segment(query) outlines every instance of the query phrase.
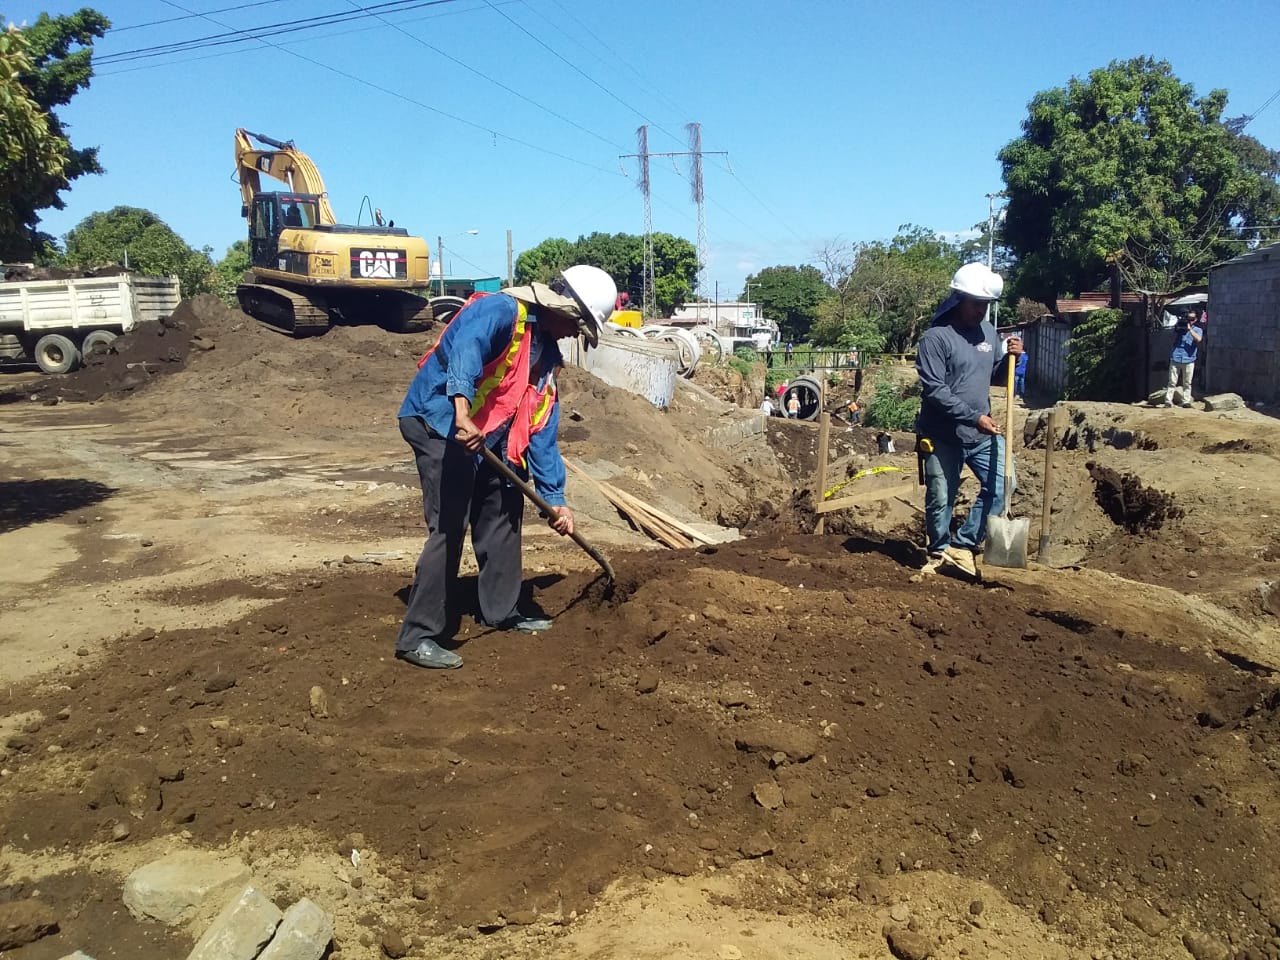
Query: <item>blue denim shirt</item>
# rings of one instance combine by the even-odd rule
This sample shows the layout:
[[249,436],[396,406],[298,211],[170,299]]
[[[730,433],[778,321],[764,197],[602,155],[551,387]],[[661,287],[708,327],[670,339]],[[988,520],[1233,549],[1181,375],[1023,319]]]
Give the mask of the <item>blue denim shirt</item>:
[[[496,294],[474,301],[449,324],[432,354],[411,382],[397,417],[419,417],[436,435],[452,439],[456,432],[452,397],[461,395],[472,401],[485,365],[497,358],[510,343],[518,310],[517,300],[505,294]],[[559,403],[557,398],[544,428],[531,437],[527,454],[528,472],[538,493],[552,506],[564,506],[565,468],[558,447]],[[536,327],[536,313],[531,310],[528,317],[534,337],[532,356],[542,358],[542,372],[537,387],[541,390],[563,361],[557,342]],[[509,423],[487,434],[485,444],[499,454],[504,450]]]

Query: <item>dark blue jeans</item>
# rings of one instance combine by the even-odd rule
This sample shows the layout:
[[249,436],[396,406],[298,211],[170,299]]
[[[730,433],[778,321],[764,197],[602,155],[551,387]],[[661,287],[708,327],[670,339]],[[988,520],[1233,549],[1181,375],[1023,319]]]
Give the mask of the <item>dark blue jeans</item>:
[[[940,552],[950,545],[972,550],[985,538],[987,517],[1003,508],[1004,491],[1003,464],[1005,438],[988,436],[973,444],[965,444],[934,441],[934,451],[925,460],[926,502],[926,519],[930,553]],[[967,464],[980,482],[980,489],[964,523],[952,538],[950,528],[963,468]]]

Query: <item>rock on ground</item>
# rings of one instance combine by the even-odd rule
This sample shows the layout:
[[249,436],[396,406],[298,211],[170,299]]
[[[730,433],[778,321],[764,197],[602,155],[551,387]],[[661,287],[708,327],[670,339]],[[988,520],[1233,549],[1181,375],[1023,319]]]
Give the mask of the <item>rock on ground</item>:
[[320,960],[333,937],[333,918],[308,898],[303,898],[286,911],[271,941],[259,956],[257,960]]
[[1242,397],[1234,393],[1226,393],[1208,396],[1202,398],[1205,410],[1212,412],[1231,410],[1244,409],[1246,405]]
[[886,938],[889,949],[893,956],[901,960],[926,960],[933,956],[933,947],[929,940],[923,934],[900,928],[893,928],[887,932]]
[[244,863],[205,851],[179,851],[140,867],[130,874],[124,885],[123,900],[132,915],[140,919],[154,919],[169,925],[180,924],[194,917],[204,904],[218,901],[243,888],[250,878],[250,870]]
[[282,918],[280,910],[255,887],[249,886],[230,902],[214,920],[188,956],[187,960],[253,960],[272,937]]
[[819,749],[819,738],[816,733],[794,724],[760,721],[744,723],[735,728],[734,737],[737,748],[749,752],[762,752],[768,754],[784,753],[791,762],[809,760]]

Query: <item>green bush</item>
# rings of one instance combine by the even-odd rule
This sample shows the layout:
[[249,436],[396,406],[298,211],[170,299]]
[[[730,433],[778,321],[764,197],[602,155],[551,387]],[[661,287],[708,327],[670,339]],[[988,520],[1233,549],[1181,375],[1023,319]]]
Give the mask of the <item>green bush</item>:
[[1067,383],[1065,392],[1067,399],[1106,401],[1126,401],[1130,398],[1132,354],[1128,337],[1131,329],[1126,313],[1118,309],[1098,309],[1090,313],[1087,319],[1072,330],[1066,361]]
[[759,353],[751,346],[743,345],[736,348],[733,352],[733,356],[749,363],[757,362],[761,359]]
[[736,354],[726,358],[727,365],[745,378],[750,377],[752,366],[750,362]]
[[789,379],[786,371],[780,369],[776,370],[772,369],[766,370],[765,379],[766,388],[771,390]]
[[921,405],[920,389],[918,381],[902,387],[887,371],[881,371],[876,377],[871,394],[863,406],[863,423],[867,426],[887,430],[912,430]]

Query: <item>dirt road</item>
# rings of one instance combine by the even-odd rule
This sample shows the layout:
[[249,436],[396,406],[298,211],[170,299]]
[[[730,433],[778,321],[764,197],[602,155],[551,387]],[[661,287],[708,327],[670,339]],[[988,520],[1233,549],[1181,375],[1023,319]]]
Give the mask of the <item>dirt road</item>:
[[[885,957],[919,947],[933,957],[1187,957],[1186,933],[1227,955],[1277,957],[1280,698],[1276,682],[1280,525],[1273,522],[1280,423],[1250,411],[1226,415],[1094,405],[1072,406],[1060,434],[1054,567],[989,572],[984,585],[915,576],[914,512],[903,503],[831,518],[834,535],[810,536],[789,478],[805,478],[815,430],[808,424],[773,425],[726,450],[707,437],[743,415],[688,392],[665,415],[572,371],[565,381],[565,453],[682,517],[742,526],[748,539],[694,551],[657,551],[584,486],[569,486],[586,535],[606,545],[620,582],[606,594],[589,559],[527,517],[529,602],[556,617],[553,631],[530,639],[477,626],[464,582],[457,634],[466,669],[442,675],[413,670],[389,656],[421,538],[418,490],[392,416],[422,343],[360,328],[294,343],[205,303],[165,333],[180,358],[125,390],[119,382],[146,366],[102,372],[99,400],[45,406],[27,397],[88,396],[82,383],[24,380],[0,409],[0,655],[5,669],[0,804],[0,901],[37,897],[58,914],[60,931],[6,954],[22,960],[54,960],[80,947],[95,957],[180,957],[196,931],[138,923],[119,904],[128,870],[176,847],[227,849],[245,858],[271,894],[311,897],[336,915],[338,957],[375,958],[390,927],[414,944],[413,957]],[[1184,514],[1138,534],[1110,518],[1095,495],[1100,467],[1171,496]],[[1014,512],[1038,517],[1043,436],[1030,429]]]

